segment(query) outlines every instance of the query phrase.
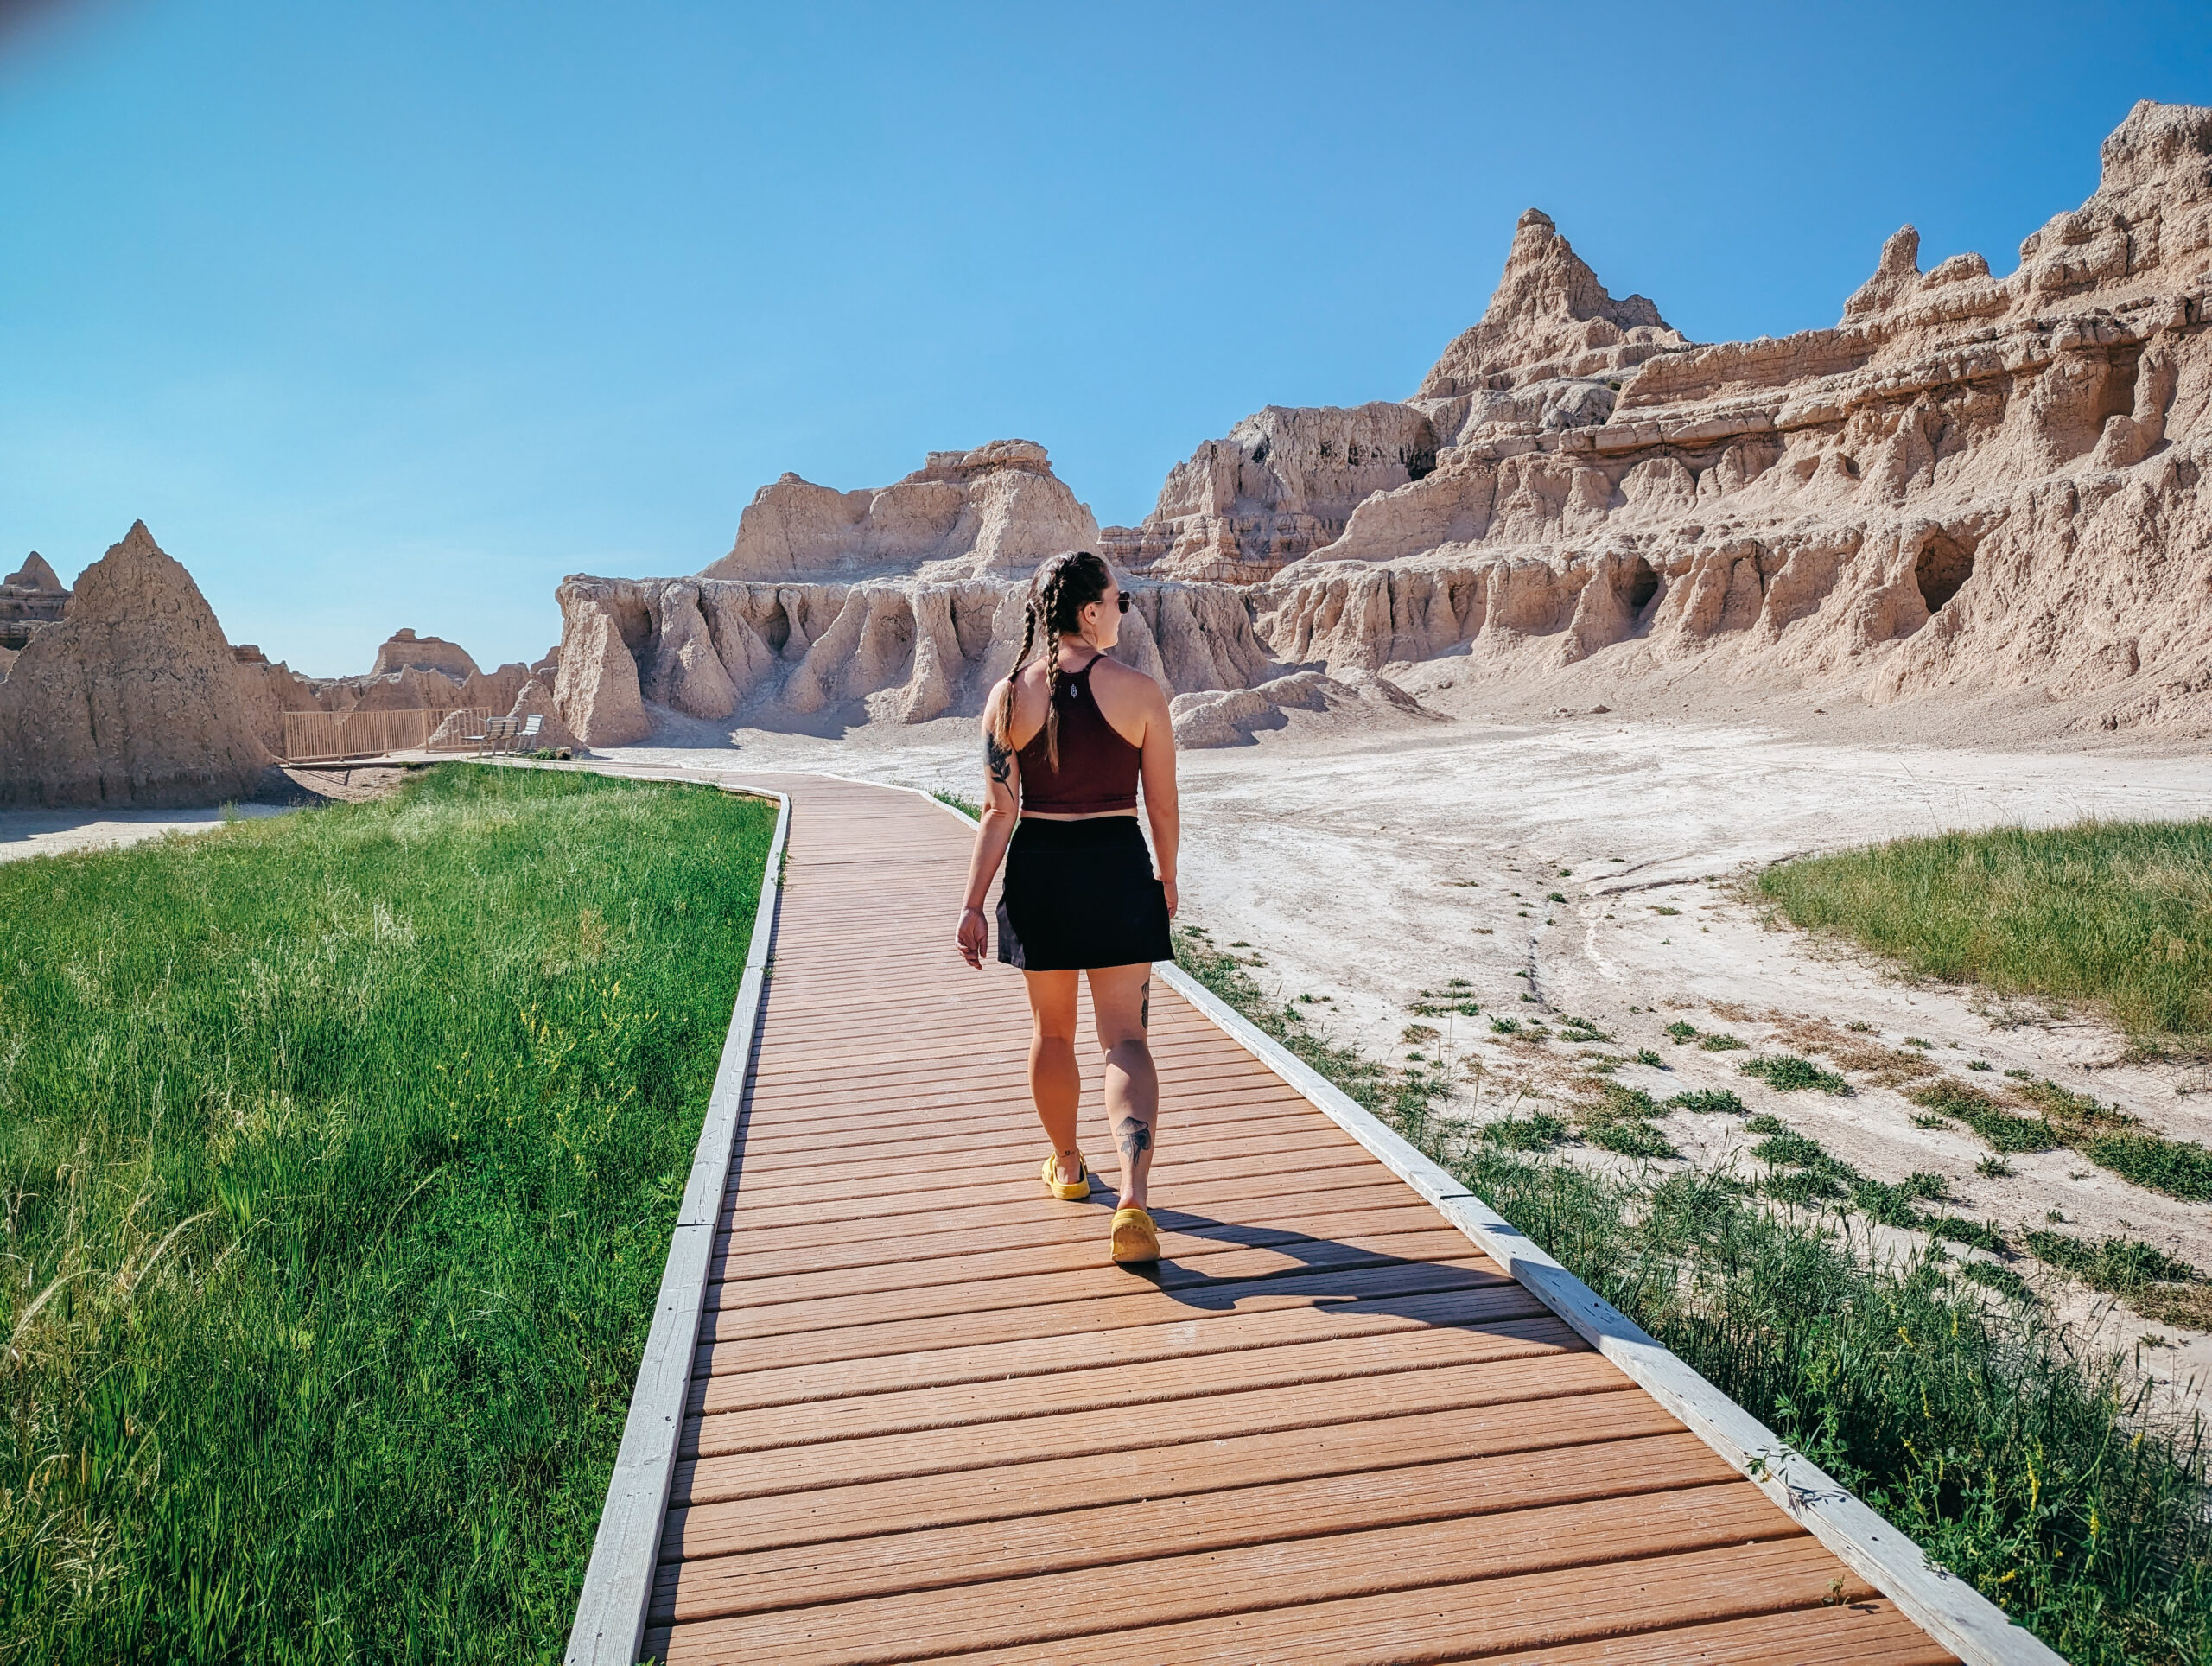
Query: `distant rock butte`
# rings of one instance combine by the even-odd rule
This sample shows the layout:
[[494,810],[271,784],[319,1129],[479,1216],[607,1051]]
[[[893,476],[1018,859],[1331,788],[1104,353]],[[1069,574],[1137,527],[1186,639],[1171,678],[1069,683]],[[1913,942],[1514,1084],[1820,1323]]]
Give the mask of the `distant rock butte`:
[[15,657],[38,631],[55,626],[63,617],[70,595],[42,557],[34,550],[21,569],[0,583],[0,676],[5,676]]
[[[313,711],[340,715],[357,711],[424,711],[442,721],[459,712],[527,716],[518,702],[540,671],[550,686],[550,660],[535,667],[514,661],[486,673],[459,644],[402,628],[381,645],[369,675],[352,677],[308,677],[279,663],[271,664],[257,649],[237,649],[258,731],[272,753],[283,751],[283,713]],[[457,734],[465,718],[431,723],[431,731]],[[566,739],[545,744],[570,744]]]
[[22,568],[0,582],[0,588],[29,594],[67,595],[66,591],[51,567],[37,551],[32,551]]
[[1095,544],[1099,529],[1090,512],[1053,474],[1045,448],[1023,440],[1005,440],[964,452],[931,452],[925,467],[887,487],[847,492],[816,486],[790,473],[760,491],[743,512],[732,551],[703,570],[702,578],[741,580],[832,579],[899,569],[927,578],[960,579],[996,572],[1027,572],[1049,554]]
[[[1543,214],[1524,214],[1487,312],[1447,347],[1410,397],[1347,408],[1267,407],[1175,467],[1143,524],[1096,531],[1035,448],[1017,442],[932,457],[929,468],[880,492],[836,493],[787,477],[755,498],[731,554],[692,580],[569,579],[560,588],[566,643],[590,642],[590,659],[565,665],[556,698],[588,741],[602,707],[626,735],[651,728],[656,710],[759,723],[923,718],[972,709],[1011,658],[1025,569],[1060,547],[1095,546],[1118,563],[1136,599],[1126,652],[1185,696],[1242,690],[1351,710],[1341,695],[1287,677],[1382,671],[1452,653],[1457,677],[1524,685],[1595,662],[1622,678],[1678,669],[1772,689],[1830,688],[1873,702],[2012,693],[2052,703],[2055,727],[2212,726],[2212,109],[2139,103],[2105,143],[2097,192],[2025,238],[2009,277],[1968,253],[1923,268],[1915,230],[1893,234],[1834,327],[1745,342],[1689,343],[1641,296],[1615,300]],[[1188,703],[1192,739],[1245,734],[1265,717],[1244,700]]]
[[409,669],[439,672],[460,683],[481,673],[473,658],[457,645],[437,637],[420,637],[410,627],[399,630],[379,648],[370,674],[373,678]]

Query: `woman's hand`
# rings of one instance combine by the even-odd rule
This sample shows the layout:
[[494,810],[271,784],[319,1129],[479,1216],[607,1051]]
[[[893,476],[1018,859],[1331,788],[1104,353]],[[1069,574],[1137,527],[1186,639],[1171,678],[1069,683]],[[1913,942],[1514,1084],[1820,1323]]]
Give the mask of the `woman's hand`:
[[983,956],[988,946],[988,927],[981,908],[970,906],[963,908],[955,938],[960,952],[971,968],[980,970]]
[[1179,904],[1179,893],[1177,883],[1173,879],[1164,879],[1161,882],[1166,899],[1167,912],[1171,919],[1177,914]]

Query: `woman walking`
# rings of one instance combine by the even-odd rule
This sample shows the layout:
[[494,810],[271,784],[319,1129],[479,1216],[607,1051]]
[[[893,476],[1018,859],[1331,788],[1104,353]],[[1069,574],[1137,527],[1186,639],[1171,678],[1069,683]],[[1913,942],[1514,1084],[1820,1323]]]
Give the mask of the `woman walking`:
[[[1175,910],[1178,821],[1172,723],[1166,694],[1152,677],[1107,658],[1129,602],[1102,557],[1085,550],[1050,559],[1033,579],[1021,649],[1014,670],[989,692],[982,721],[987,792],[957,937],[961,954],[979,969],[989,939],[982,906],[1003,856],[1007,876],[998,912],[999,959],[1023,970],[1033,1015],[1028,1079],[1039,1116],[1054,1147],[1041,1179],[1056,1198],[1087,1198],[1091,1175],[1077,1141],[1081,1077],[1075,1048],[1078,975],[1089,975],[1097,1037],[1105,1054],[1104,1101],[1122,1170],[1109,1252],[1121,1263],[1157,1261],[1157,1233],[1146,1205],[1158,1121],[1159,1084],[1147,1037],[1151,963],[1173,957],[1168,923]],[[1136,823],[1139,780],[1154,839],[1151,853]]]

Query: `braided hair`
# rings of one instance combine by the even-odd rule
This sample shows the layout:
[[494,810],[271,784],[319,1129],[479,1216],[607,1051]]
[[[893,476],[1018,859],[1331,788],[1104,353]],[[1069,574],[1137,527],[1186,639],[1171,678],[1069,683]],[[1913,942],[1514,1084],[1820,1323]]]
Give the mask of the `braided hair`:
[[1086,550],[1052,556],[1036,570],[1025,610],[1024,636],[994,726],[1001,744],[1011,747],[1015,679],[1038,649],[1047,665],[1047,706],[1045,728],[1048,763],[1056,774],[1058,769],[1058,732],[1059,718],[1057,699],[1061,675],[1058,657],[1061,638],[1079,634],[1081,608],[1102,600],[1114,583],[1111,570],[1100,556]]

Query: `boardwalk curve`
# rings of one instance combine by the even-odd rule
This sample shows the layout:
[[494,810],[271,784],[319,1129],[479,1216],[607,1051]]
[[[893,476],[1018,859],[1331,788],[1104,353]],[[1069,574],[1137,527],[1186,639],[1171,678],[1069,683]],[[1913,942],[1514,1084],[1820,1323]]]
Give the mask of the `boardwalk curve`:
[[[666,1662],[2046,1662],[2052,1655],[1770,1435],[1406,1145],[1185,980],[1165,970],[1152,1008],[1166,1103],[1154,1187],[1164,1258],[1149,1278],[1112,1266],[1103,1252],[1111,1194],[1058,1204],[1035,1180],[1042,1144],[1023,1083],[1027,1013],[1017,974],[959,963],[946,925],[969,843],[963,823],[918,794],[822,777],[729,777],[790,798],[788,851],[765,997],[742,1049],[742,1096],[705,1261],[678,1242],[700,1293],[685,1409],[674,1440],[640,1440],[664,1466],[666,1514],[652,1557],[604,1523],[569,1658],[615,1662],[630,1647]],[[1084,1139],[1107,1158],[1094,1058],[1087,1064]]]

